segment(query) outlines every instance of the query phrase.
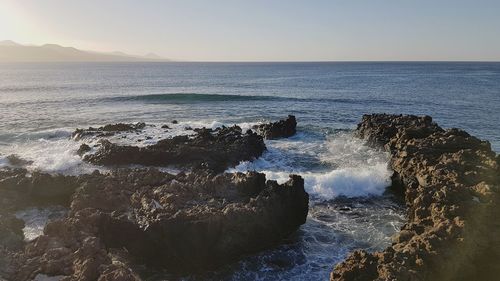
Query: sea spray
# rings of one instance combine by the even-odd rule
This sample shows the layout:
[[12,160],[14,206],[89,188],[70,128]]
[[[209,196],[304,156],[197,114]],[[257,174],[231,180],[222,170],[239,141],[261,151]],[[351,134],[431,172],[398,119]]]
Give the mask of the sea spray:
[[[280,183],[285,182],[292,173],[301,175],[304,179],[306,191],[314,197],[324,200],[332,199],[338,196],[352,197],[375,196],[382,195],[391,182],[390,178],[392,173],[388,166],[388,154],[365,146],[362,141],[355,138],[349,133],[338,133],[327,138],[322,142],[306,142],[308,136],[303,134],[291,139],[266,142],[268,149],[261,158],[251,162],[247,160],[234,168],[227,170],[231,172],[252,170],[265,173],[268,179],[276,180]],[[302,163],[309,158],[311,163]],[[316,161],[322,164],[314,163]]]
[[35,240],[34,239],[43,234],[44,227],[49,221],[59,219],[65,216],[67,212],[67,209],[61,206],[49,206],[51,207],[39,208],[30,208],[26,209],[16,212],[15,216],[19,219],[23,220],[25,224],[23,230],[26,242],[27,241]]

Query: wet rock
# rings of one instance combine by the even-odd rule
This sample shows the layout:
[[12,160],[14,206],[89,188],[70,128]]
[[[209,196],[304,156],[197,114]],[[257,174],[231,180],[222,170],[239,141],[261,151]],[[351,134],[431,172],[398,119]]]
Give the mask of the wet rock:
[[110,124],[100,127],[96,128],[90,127],[87,129],[76,129],[72,134],[72,138],[76,140],[82,139],[82,138],[94,136],[101,137],[113,136],[117,133],[122,132],[141,131],[147,125],[141,122],[141,123],[130,124],[120,123],[114,124]]
[[392,182],[403,192],[408,210],[408,221],[393,238],[393,245],[381,252],[371,254],[366,252],[352,254],[343,262],[335,266],[330,280],[496,280],[500,273],[497,260],[500,256],[500,226],[497,219],[500,214],[500,185],[498,157],[492,150],[489,143],[478,139],[459,129],[442,129],[427,116],[374,114],[364,116],[357,129],[357,134],[373,146],[383,146],[391,155],[391,167],[396,172]]
[[90,146],[86,144],[82,144],[77,151],[77,153],[80,157],[81,156],[90,151],[91,151],[91,147]]
[[164,129],[169,129],[171,128],[167,125],[162,125],[161,128]]
[[172,124],[178,124],[178,121],[176,120],[172,120]]
[[289,115],[287,119],[265,124],[258,125],[254,127],[258,134],[263,136],[265,139],[269,139],[286,138],[292,136],[296,133],[296,126],[297,124],[295,116]]
[[172,138],[161,140],[156,144],[144,147],[132,146],[121,146],[105,140],[100,141],[101,145],[95,154],[85,155],[84,160],[91,163],[99,165],[123,165],[136,164],[150,166],[175,166],[186,167],[196,169],[208,169],[217,172],[221,172],[232,166],[236,165],[240,162],[254,159],[260,156],[266,148],[262,138],[256,134],[250,131],[242,133],[241,128],[234,126],[235,127],[223,128],[214,130],[208,129],[199,129],[194,136],[177,136]]
[[31,161],[23,159],[17,155],[13,154],[10,155],[6,157],[6,158],[9,164],[13,166],[20,167],[28,166],[29,165],[33,163],[33,161]]

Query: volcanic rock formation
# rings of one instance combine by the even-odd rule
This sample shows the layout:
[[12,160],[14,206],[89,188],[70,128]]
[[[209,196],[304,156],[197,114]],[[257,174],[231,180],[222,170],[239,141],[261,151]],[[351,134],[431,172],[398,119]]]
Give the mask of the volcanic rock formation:
[[289,115],[287,119],[278,121],[254,126],[254,128],[258,134],[263,136],[266,139],[271,139],[286,138],[292,136],[296,133],[296,126],[297,124],[295,116]]
[[336,266],[331,274],[331,280],[497,280],[500,275],[500,207],[500,170],[496,154],[492,151],[489,143],[478,139],[459,129],[443,129],[433,122],[430,116],[422,116],[374,114],[364,116],[357,129],[357,134],[373,146],[383,146],[391,155],[391,166],[395,173],[393,177],[394,185],[402,188],[408,210],[408,221],[397,235],[393,236],[393,244],[382,252],[370,253],[363,251],[356,251],[348,256],[346,260]]
[[113,135],[120,132],[124,132],[139,131],[145,128],[146,124],[144,123],[127,124],[125,123],[118,123],[116,124],[110,124],[100,127],[96,128],[90,127],[87,129],[76,129],[72,134],[72,138],[76,140],[91,136],[104,137]]
[[138,164],[148,166],[175,166],[186,167],[194,169],[205,169],[217,172],[222,172],[228,168],[236,165],[242,161],[252,160],[260,156],[266,149],[262,137],[251,131],[243,133],[240,127],[234,126],[232,127],[225,127],[214,130],[205,128],[196,130],[196,134],[193,136],[184,135],[162,140],[155,144],[144,147],[117,145],[105,139],[100,140],[100,146],[96,153],[85,155],[84,160],[94,164],[103,165],[123,165]]
[[[216,175],[203,171],[187,174],[172,175],[153,169],[120,169],[108,174],[95,173],[73,177],[38,174],[29,177],[24,169],[5,169],[0,175],[0,192],[10,207],[0,212],[0,275],[12,280],[30,280],[41,274],[49,276],[63,276],[63,280],[140,280],[134,266],[139,263],[165,268],[170,271],[194,271],[219,266],[244,254],[255,252],[276,244],[304,223],[308,212],[308,195],[304,190],[304,182],[300,176],[291,176],[289,181],[281,185],[273,181],[266,181],[265,175],[254,172]],[[23,223],[12,216],[12,209],[22,206],[36,206],[41,203],[65,203],[71,207],[67,218],[50,222],[45,228],[43,235],[24,245],[22,231]]]

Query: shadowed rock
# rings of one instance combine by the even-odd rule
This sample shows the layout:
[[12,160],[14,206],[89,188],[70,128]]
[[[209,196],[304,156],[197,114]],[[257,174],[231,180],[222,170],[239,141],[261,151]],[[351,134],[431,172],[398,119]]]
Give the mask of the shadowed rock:
[[82,156],[86,153],[90,151],[91,151],[91,147],[89,145],[85,144],[81,144],[78,150],[77,151],[77,155]]
[[113,136],[115,134],[119,132],[123,132],[138,131],[143,129],[147,125],[144,123],[138,123],[132,124],[118,123],[116,124],[110,124],[97,128],[90,127],[87,129],[76,129],[72,134],[72,138],[76,140],[82,139],[82,138],[94,136],[99,137]]
[[498,224],[500,195],[499,167],[489,143],[478,139],[459,129],[444,130],[432,121],[432,117],[424,116],[375,114],[364,116],[357,129],[357,134],[372,145],[382,145],[391,155],[391,166],[395,173],[393,179],[396,184],[402,185],[408,210],[408,221],[393,238],[393,244],[384,251],[371,254],[363,251],[357,251],[348,256],[346,260],[336,266],[331,275],[331,280],[496,280],[500,274],[500,267],[497,262],[500,257],[500,224]]
[[29,165],[33,163],[33,161],[31,161],[23,159],[17,155],[13,154],[10,155],[6,157],[10,165],[17,167],[21,167]]
[[106,140],[101,140],[99,150],[94,154],[85,155],[84,160],[97,165],[123,165],[136,164],[148,166],[168,166],[172,165],[197,169],[208,169],[217,172],[221,172],[232,166],[236,165],[242,161],[252,160],[260,156],[266,150],[262,137],[248,130],[244,135],[239,127],[233,126],[214,130],[208,129],[197,129],[195,136],[177,136],[172,138],[161,140],[156,144],[144,147],[132,146],[123,146],[112,143]]
[[69,206],[70,198],[78,184],[78,178],[73,176],[53,175],[37,172],[30,173],[25,169],[18,168],[14,169],[5,168],[0,170],[0,211],[10,211],[31,206],[52,205],[64,205]]
[[265,176],[258,173],[214,175],[206,172],[172,175],[153,169],[130,170],[124,169],[105,175],[97,173],[86,176],[79,181],[80,185],[73,197],[70,212],[67,218],[48,223],[42,236],[27,244],[24,251],[10,257],[7,275],[13,280],[31,280],[35,275],[65,276],[65,280],[113,280],[119,276],[125,280],[138,280],[133,264],[137,261],[153,266],[161,266],[170,271],[193,271],[220,266],[237,258],[242,255],[262,250],[278,243],[305,222],[308,210],[308,196],[304,189],[302,177],[292,176],[287,183],[280,185],[273,181],[266,181]]
[[258,134],[263,136],[266,139],[271,139],[286,138],[292,136],[296,133],[296,127],[297,123],[294,115],[289,115],[287,119],[269,123],[254,126],[254,128]]

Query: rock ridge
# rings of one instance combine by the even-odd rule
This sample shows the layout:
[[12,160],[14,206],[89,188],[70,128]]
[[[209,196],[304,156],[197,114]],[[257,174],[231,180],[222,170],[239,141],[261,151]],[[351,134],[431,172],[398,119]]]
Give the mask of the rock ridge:
[[400,187],[406,201],[408,221],[394,237],[392,245],[382,252],[370,253],[360,250],[353,252],[342,262],[336,265],[331,274],[330,280],[497,280],[500,273],[500,224],[498,218],[500,214],[500,180],[499,157],[492,151],[489,143],[478,139],[459,129],[443,129],[433,122],[430,116],[374,114],[364,116],[356,131],[357,135],[373,146],[382,147],[391,154],[390,166],[394,170],[393,187]]

